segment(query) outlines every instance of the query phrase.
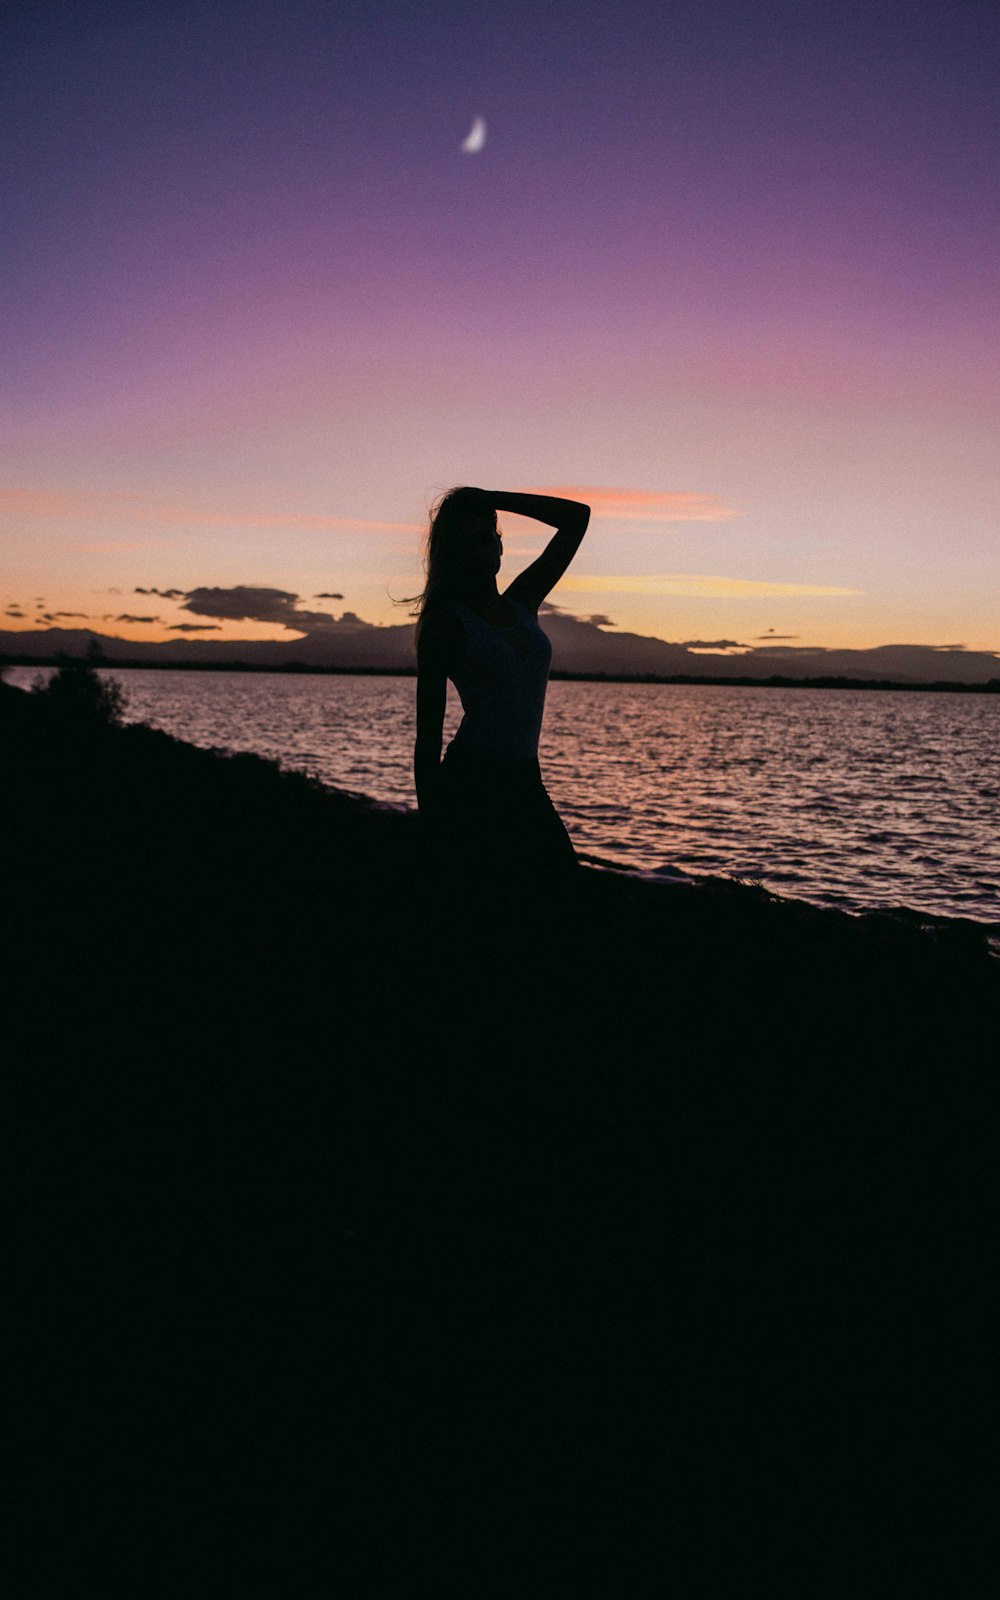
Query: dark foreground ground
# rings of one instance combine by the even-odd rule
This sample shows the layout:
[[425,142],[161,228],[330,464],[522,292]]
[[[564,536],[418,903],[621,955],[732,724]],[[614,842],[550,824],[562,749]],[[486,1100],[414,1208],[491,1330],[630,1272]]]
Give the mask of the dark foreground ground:
[[422,873],[418,820],[327,793],[254,757],[218,758],[141,727],[118,728],[52,696],[0,688],[6,1071],[19,1265],[8,1284],[20,1351],[11,1385],[28,1399],[20,1496],[45,1522],[18,1594],[342,1594],[346,1596],[968,1594],[997,1511],[997,1431],[993,1400],[999,970],[974,928],[930,930],[818,911],[731,884],[663,889],[585,868],[574,898],[529,900],[507,919],[444,907]]

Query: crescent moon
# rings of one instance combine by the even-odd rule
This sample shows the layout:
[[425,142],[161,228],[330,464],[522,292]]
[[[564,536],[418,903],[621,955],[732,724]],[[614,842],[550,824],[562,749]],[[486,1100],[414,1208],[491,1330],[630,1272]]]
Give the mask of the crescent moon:
[[482,116],[475,116],[470,132],[462,143],[461,148],[465,153],[475,153],[481,150],[485,144],[486,134],[486,124]]

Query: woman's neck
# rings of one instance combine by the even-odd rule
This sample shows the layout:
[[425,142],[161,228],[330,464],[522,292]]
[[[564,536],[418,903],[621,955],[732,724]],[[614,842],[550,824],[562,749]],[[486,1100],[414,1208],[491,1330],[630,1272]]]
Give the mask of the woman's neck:
[[495,607],[499,602],[500,596],[495,579],[492,575],[477,583],[463,585],[461,590],[456,596],[461,602],[473,609]]

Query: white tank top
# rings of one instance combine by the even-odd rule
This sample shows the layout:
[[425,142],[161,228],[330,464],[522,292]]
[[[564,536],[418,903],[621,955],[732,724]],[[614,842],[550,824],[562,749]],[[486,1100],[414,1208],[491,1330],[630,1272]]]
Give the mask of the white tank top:
[[467,643],[464,661],[452,679],[459,694],[464,714],[453,741],[457,747],[502,759],[519,760],[536,758],[552,651],[551,643],[530,610],[507,595],[518,620],[508,626],[489,623],[460,602],[451,602],[465,629]]

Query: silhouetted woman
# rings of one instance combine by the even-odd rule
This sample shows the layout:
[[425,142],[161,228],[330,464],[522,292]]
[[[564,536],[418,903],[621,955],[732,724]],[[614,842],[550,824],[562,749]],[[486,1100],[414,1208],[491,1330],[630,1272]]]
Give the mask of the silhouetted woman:
[[[541,781],[537,753],[552,646],[536,620],[539,606],[564,573],[586,532],[591,509],[581,502],[556,497],[460,487],[446,493],[432,511],[426,566],[426,581],[417,624],[417,730],[414,764],[418,804],[436,869],[451,883],[505,890],[556,883],[571,877],[578,865],[568,836]],[[533,517],[557,529],[544,550],[501,594],[496,583],[503,553],[497,510]],[[441,760],[446,684],[450,678],[459,693],[464,713],[459,728]]]

